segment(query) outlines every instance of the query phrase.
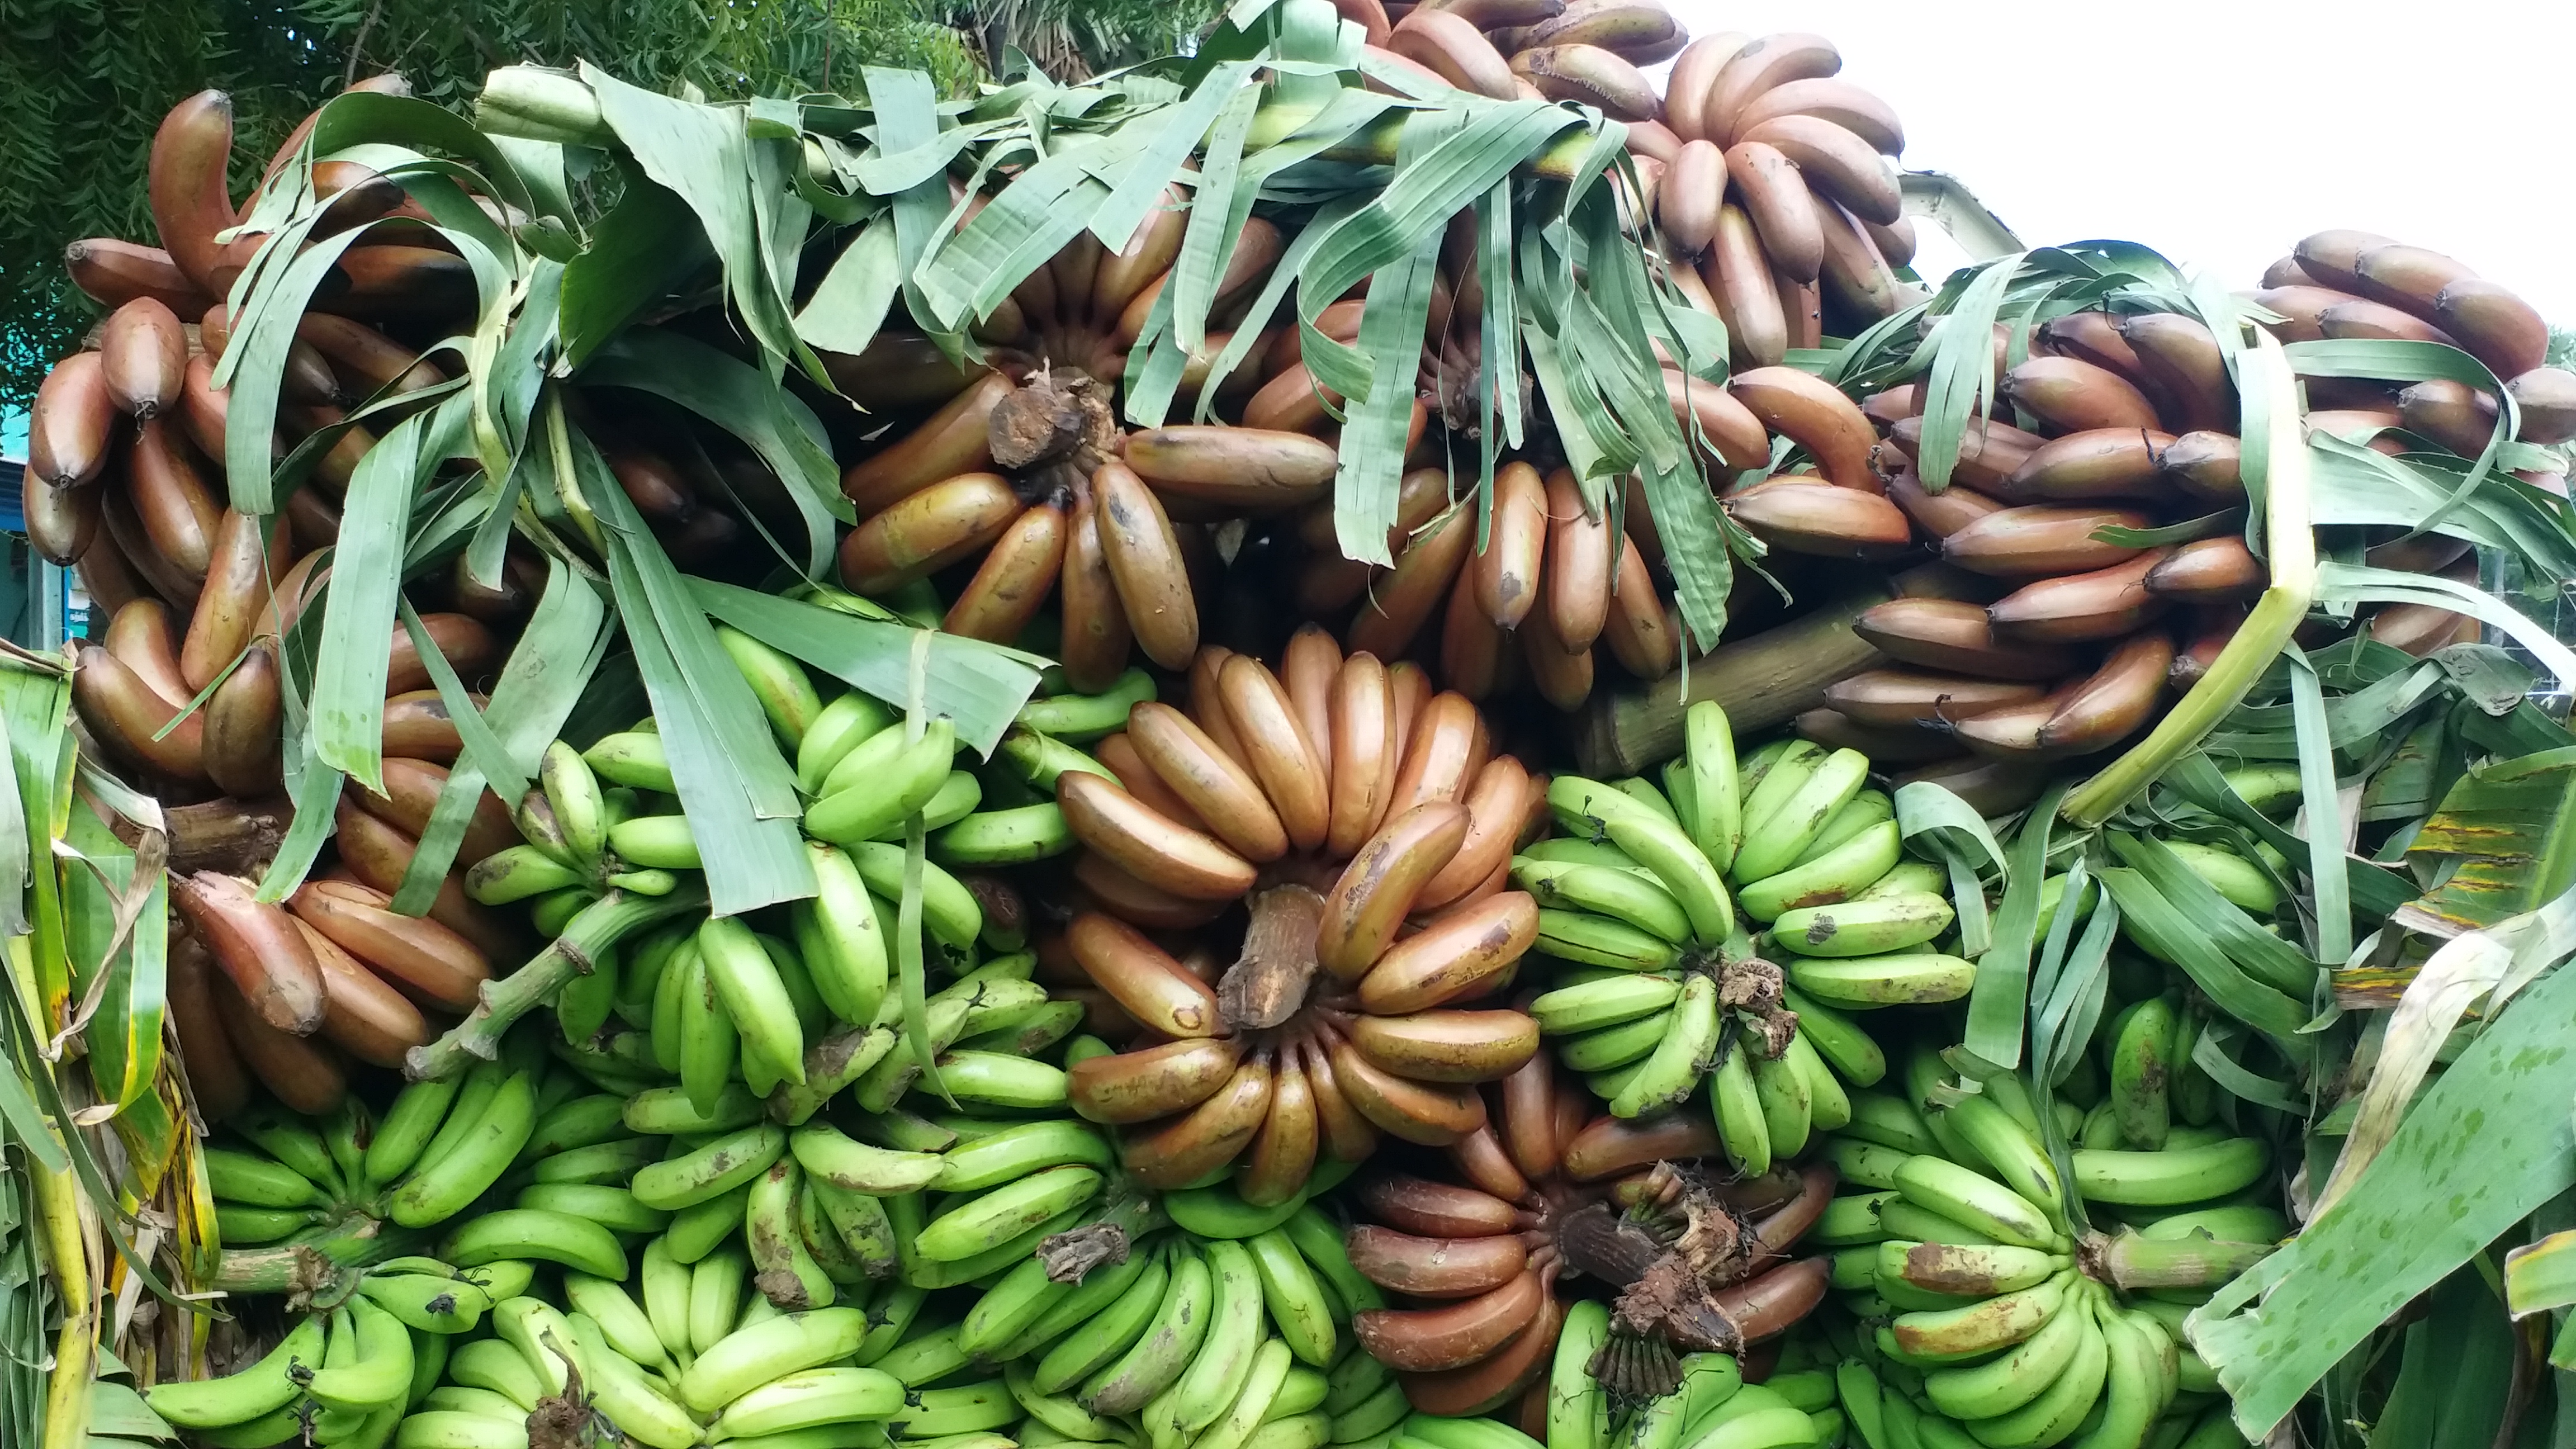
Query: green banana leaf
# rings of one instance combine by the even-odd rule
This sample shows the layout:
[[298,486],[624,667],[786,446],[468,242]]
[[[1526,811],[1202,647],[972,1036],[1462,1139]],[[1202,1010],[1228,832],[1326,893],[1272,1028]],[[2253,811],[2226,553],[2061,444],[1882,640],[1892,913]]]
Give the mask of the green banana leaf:
[[2232,1397],[2237,1428],[2258,1442],[2321,1378],[2417,1295],[2444,1279],[2518,1221],[2576,1183],[2576,1120],[2566,1107],[2576,1090],[2576,1053],[2566,1045],[2566,1023],[2576,1012],[2576,971],[2547,974],[2510,1004],[2434,1083],[2340,1199],[2320,1208],[2300,1236],[2219,1292],[2187,1321],[2187,1335]]
[[105,1106],[120,1110],[149,1095],[162,1058],[168,916],[167,875],[159,866],[164,839],[156,831],[143,834],[141,851],[127,846],[89,808],[75,808],[60,855],[69,961],[77,1004],[63,1034],[78,1034],[86,1044],[91,1078]]
[[2400,915],[2401,922],[2445,935],[2487,927],[2534,909],[2576,885],[2576,745],[2469,768],[2416,833],[2407,855],[2422,865],[2452,865],[2447,877]]

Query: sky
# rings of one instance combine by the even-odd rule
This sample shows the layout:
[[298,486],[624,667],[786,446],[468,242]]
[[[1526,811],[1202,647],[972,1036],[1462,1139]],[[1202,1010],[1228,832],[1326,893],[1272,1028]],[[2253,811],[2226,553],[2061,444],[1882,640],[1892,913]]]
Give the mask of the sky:
[[1667,0],[1692,32],[1802,30],[1826,35],[1844,55],[1843,77],[1890,101],[1906,127],[1905,167],[1951,172],[2029,245],[2108,237],[2139,242],[2241,291],[2304,234],[2337,226],[2368,230],[2447,254],[2518,292],[2560,327],[2576,326],[2576,172],[2568,137],[2576,122],[2576,2],[2464,0],[2430,9],[2375,0],[2295,4],[2282,0],[2166,0],[2144,7],[2032,0]]

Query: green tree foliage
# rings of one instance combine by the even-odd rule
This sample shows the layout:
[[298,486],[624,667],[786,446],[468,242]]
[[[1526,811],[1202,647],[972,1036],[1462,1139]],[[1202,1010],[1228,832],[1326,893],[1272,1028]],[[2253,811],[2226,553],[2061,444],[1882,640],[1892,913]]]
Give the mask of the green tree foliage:
[[[64,278],[59,258],[71,240],[101,235],[153,241],[143,182],[151,136],[170,104],[207,86],[229,91],[236,106],[235,192],[243,192],[293,123],[352,78],[398,69],[421,96],[462,108],[491,68],[514,63],[564,64],[588,58],[641,85],[718,97],[847,89],[862,63],[927,69],[956,93],[981,74],[982,36],[971,39],[919,0],[0,0],[0,405],[24,402],[52,359],[73,346],[98,313]],[[1135,0],[1121,0],[1107,9],[1146,12]]]

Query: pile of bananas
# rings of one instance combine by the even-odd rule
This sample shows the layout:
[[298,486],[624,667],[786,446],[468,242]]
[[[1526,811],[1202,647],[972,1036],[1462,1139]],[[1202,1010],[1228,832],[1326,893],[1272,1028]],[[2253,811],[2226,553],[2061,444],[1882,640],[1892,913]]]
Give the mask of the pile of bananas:
[[[1874,1086],[1887,1070],[1882,1051],[1841,1009],[1956,1000],[1974,983],[1972,963],[1922,948],[1951,923],[1934,868],[1905,862],[1889,796],[1865,786],[1869,761],[1850,750],[1830,754],[1802,740],[1774,742],[1738,763],[1722,708],[1702,700],[1686,713],[1686,754],[1666,769],[1664,789],[1639,778],[1608,785],[1561,775],[1549,785],[1550,807],[1572,837],[1534,843],[1514,862],[1515,876],[1542,900],[1539,951],[1577,964],[1528,1006],[1568,1066],[1584,1073],[1617,1118],[1652,1112],[1684,1101],[1705,1079],[1726,1152],[1737,1170],[1757,1176],[1805,1151],[1812,1132],[1837,1130],[1850,1120],[1848,1086]],[[1732,908],[1769,925],[1766,960]]]
[[[2289,1226],[2279,1213],[2249,1196],[2271,1163],[2267,1143],[2214,1128],[2171,1127],[2156,1150],[2075,1148],[2071,1197],[2046,1154],[2035,1103],[2012,1073],[1956,1081],[1933,1051],[1918,1047],[1908,1064],[1905,1098],[1869,1093],[1826,1156],[1860,1193],[1835,1198],[1816,1223],[1815,1241],[1833,1247],[1832,1276],[1841,1307],[1856,1321],[1840,1378],[1842,1408],[1867,1433],[1871,1415],[1904,1417],[1921,1442],[1977,1442],[1996,1449],[2062,1444],[2084,1429],[2088,1443],[2143,1443],[2163,1423],[2188,1426],[2215,1402],[2216,1381],[2179,1337],[2188,1307],[2261,1257]],[[2076,1199],[2129,1225],[2114,1235],[2083,1227],[2068,1207]],[[2056,1103],[2057,1128],[2068,1136],[2085,1115],[2073,1102]],[[2137,1108],[2114,1088],[2120,1114]]]
[[[1504,886],[1510,853],[1530,814],[1531,778],[1516,758],[1495,752],[1477,707],[1456,692],[1432,695],[1418,670],[1391,670],[1365,651],[1344,659],[1330,637],[1309,626],[1293,640],[1278,674],[1253,658],[1204,649],[1194,664],[1190,713],[1155,701],[1134,705],[1123,732],[1099,742],[1105,768],[1065,770],[1054,787],[1081,854],[1072,872],[1079,902],[1062,944],[1084,974],[1149,1036],[1132,1049],[1073,1065],[1071,1102],[1086,1119],[1127,1127],[1121,1161],[1146,1185],[1172,1189],[1217,1180],[1241,1159],[1241,1193],[1257,1205],[1284,1202],[1305,1186],[1319,1159],[1359,1162],[1383,1134],[1438,1146],[1474,1131],[1486,1114],[1473,1084],[1508,1076],[1537,1050],[1536,1024],[1509,1007],[1467,1007],[1504,989],[1536,935],[1536,903]],[[1145,930],[1202,930],[1239,901],[1249,910],[1235,961],[1210,985],[1145,934]],[[1233,934],[1204,938],[1222,953]]]
[[[1370,1282],[1423,1304],[1359,1313],[1352,1328],[1371,1355],[1395,1367],[1408,1400],[1423,1413],[1467,1417],[1495,1411],[1527,1393],[1555,1402],[1548,1383],[1588,1374],[1628,1402],[1669,1394],[1680,1381],[1676,1351],[1738,1352],[1782,1334],[1816,1306],[1827,1290],[1826,1260],[1787,1258],[1832,1194],[1833,1172],[1818,1167],[1720,1182],[1697,1165],[1721,1148],[1713,1123],[1694,1112],[1668,1112],[1633,1123],[1593,1114],[1588,1098],[1541,1055],[1492,1088],[1491,1118],[1447,1153],[1458,1183],[1400,1173],[1370,1176],[1355,1192],[1360,1217],[1345,1243],[1353,1266]],[[1619,1294],[1615,1305],[1559,1299],[1557,1284],[1588,1278]]]

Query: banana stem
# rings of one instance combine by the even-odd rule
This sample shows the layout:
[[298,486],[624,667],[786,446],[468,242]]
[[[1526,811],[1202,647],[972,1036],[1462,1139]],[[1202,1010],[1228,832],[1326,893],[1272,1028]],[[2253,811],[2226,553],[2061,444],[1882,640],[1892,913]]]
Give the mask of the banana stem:
[[1893,592],[1885,579],[1874,579],[1800,617],[1756,635],[1720,646],[1641,692],[1597,693],[1575,735],[1578,763],[1587,775],[1605,779],[1637,773],[1682,752],[1687,704],[1708,698],[1719,702],[1739,735],[1750,735],[1786,722],[1823,702],[1824,689],[1836,681],[1884,661],[1877,651],[1849,627],[1858,614],[1895,596],[1916,592],[1917,569],[1896,577]]
[[2198,1235],[2174,1241],[2149,1240],[2135,1232],[2124,1230],[2115,1237],[2093,1234],[2085,1241],[2085,1256],[2096,1274],[2124,1290],[2164,1288],[2211,1288],[2231,1280],[2276,1250],[2275,1244],[2225,1242]]
[[221,1254],[211,1287],[232,1295],[301,1293],[318,1294],[336,1285],[347,1271],[424,1250],[433,1238],[427,1231],[405,1228],[357,1214],[307,1240],[254,1249],[226,1250]]
[[492,70],[476,105],[475,125],[486,133],[534,140],[603,147],[615,142],[595,94],[587,83],[562,71],[523,65]]
[[2196,745],[2236,707],[2276,659],[2309,609],[2316,587],[2316,558],[2310,506],[2311,480],[2293,373],[2277,341],[2258,330],[2256,345],[2241,354],[2241,385],[2249,392],[2261,387],[2269,420],[2265,452],[2267,482],[2265,535],[2271,571],[2270,585],[2206,673],[2143,741],[2068,794],[2060,810],[2063,819],[2084,830],[2100,826]]
[[1153,1193],[1123,1178],[1111,1190],[1113,1195],[1092,1223],[1051,1236],[1041,1244],[1037,1255],[1046,1263],[1048,1278],[1059,1283],[1079,1283],[1093,1268],[1125,1261],[1135,1242],[1166,1221]]
[[47,1391],[43,1449],[77,1449],[88,1441],[90,1388],[96,1364],[98,1301],[92,1284],[91,1217],[71,1169],[54,1172],[30,1161],[28,1165],[36,1188],[35,1201],[43,1221],[45,1249],[54,1285],[64,1310]]
[[706,909],[703,884],[695,881],[668,895],[654,898],[612,890],[574,916],[555,940],[516,972],[481,985],[477,1006],[458,1025],[427,1046],[412,1048],[405,1059],[406,1076],[415,1081],[443,1079],[467,1068],[472,1062],[496,1060],[503,1035],[528,1011],[545,1002],[576,975],[588,975],[599,953],[630,935],[670,919]]

